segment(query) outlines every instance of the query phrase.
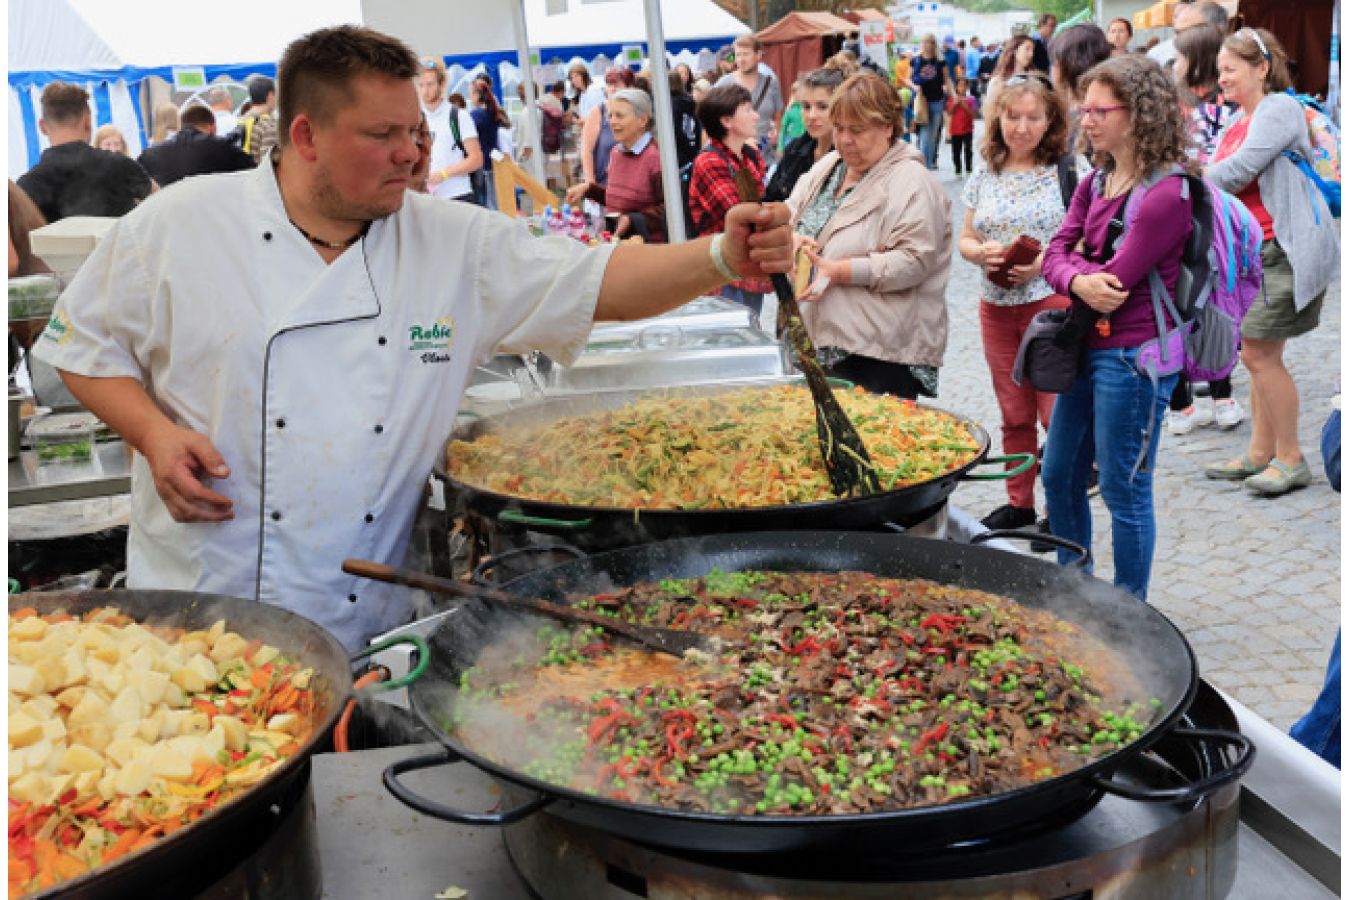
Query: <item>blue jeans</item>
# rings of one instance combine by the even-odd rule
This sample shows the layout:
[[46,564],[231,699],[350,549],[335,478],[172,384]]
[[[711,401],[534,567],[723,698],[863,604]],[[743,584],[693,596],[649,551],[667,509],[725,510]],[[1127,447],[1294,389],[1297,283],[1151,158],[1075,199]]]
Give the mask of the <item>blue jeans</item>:
[[[1153,468],[1161,431],[1160,424],[1178,375],[1162,377],[1156,387],[1134,367],[1138,348],[1087,350],[1083,369],[1070,390],[1057,398],[1047,435],[1042,466],[1042,478],[1051,532],[1090,549],[1092,522],[1087,490],[1093,462],[1097,463],[1101,495],[1111,515],[1116,585],[1146,600],[1156,535],[1153,501]],[[1059,563],[1068,564],[1076,555],[1059,550]],[[1152,431],[1146,454],[1143,441],[1151,421]],[[1144,459],[1138,471],[1134,470],[1142,452]]]
[[1340,632],[1338,631],[1329,661],[1324,686],[1309,712],[1291,728],[1290,735],[1300,743],[1339,769],[1340,765],[1340,736],[1341,714],[1340,691]]
[[939,146],[941,142],[942,119],[945,103],[942,99],[938,101],[928,101],[929,122],[921,126],[920,137],[920,149],[924,156],[930,169],[935,169],[937,165],[937,157]]

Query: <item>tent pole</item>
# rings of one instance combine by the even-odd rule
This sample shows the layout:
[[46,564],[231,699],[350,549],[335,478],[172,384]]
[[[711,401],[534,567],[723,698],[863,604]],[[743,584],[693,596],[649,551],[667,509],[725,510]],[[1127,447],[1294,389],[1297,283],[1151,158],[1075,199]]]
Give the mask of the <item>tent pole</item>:
[[518,64],[522,76],[525,96],[523,116],[528,116],[532,126],[529,130],[530,134],[530,154],[527,163],[528,170],[532,176],[542,184],[546,181],[544,161],[540,143],[540,130],[539,113],[536,101],[536,85],[530,55],[524,5],[525,0],[519,0],[508,4],[511,11],[513,31],[516,44]]
[[648,39],[649,66],[653,93],[656,138],[660,155],[662,181],[665,204],[668,240],[672,243],[683,242],[686,238],[684,226],[683,203],[679,177],[679,164],[676,152],[672,105],[669,86],[669,69],[667,63],[660,5],[660,0],[643,0]]

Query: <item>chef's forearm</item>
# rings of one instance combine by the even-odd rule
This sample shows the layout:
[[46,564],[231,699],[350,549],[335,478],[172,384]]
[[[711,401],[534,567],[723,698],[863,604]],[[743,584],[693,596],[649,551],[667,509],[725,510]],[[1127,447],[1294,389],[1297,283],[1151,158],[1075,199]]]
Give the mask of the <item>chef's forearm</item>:
[[142,452],[146,434],[157,426],[172,425],[171,421],[148,394],[140,382],[128,377],[91,377],[60,370],[60,374],[68,389],[83,406],[96,415],[133,447]]
[[615,248],[605,273],[595,314],[596,321],[627,321],[658,315],[719,288],[727,282],[713,262],[709,247],[712,238],[704,237],[678,244],[652,245],[623,244]]

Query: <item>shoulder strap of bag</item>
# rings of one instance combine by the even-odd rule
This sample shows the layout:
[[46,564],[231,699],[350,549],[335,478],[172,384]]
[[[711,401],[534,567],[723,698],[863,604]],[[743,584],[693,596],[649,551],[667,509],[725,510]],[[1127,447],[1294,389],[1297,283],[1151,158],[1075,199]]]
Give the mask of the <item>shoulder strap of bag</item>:
[[449,124],[451,131],[454,144],[463,156],[467,159],[467,151],[462,141],[457,108],[452,106],[449,112]]
[[1057,160],[1057,175],[1062,199],[1066,212],[1071,204],[1073,196],[1078,186],[1078,175],[1075,157],[1073,153],[1065,153]]
[[752,107],[757,111],[765,98],[773,76],[767,76],[762,72],[757,72],[760,79],[760,84],[752,103]]

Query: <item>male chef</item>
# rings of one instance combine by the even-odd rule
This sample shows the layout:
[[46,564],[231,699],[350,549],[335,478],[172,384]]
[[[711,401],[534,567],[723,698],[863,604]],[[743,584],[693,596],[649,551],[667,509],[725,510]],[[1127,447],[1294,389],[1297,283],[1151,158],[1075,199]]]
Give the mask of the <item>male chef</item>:
[[326,626],[350,649],[411,616],[407,591],[344,575],[339,566],[346,556],[401,562],[430,469],[438,460],[473,365],[491,354],[537,349],[568,363],[582,350],[594,320],[629,320],[658,314],[731,281],[790,268],[791,239],[783,206],[738,205],[727,217],[725,234],[678,245],[587,248],[567,238],[536,238],[503,214],[409,193],[409,177],[419,156],[418,60],[404,43],[369,29],[346,26],[312,32],[289,45],[278,66],[278,149],[255,171],[190,179],[155,196],[116,224],[62,296],[36,352],[59,369],[74,395],[136,448],[128,556],[128,586],[183,589],[252,598],[288,607]]

